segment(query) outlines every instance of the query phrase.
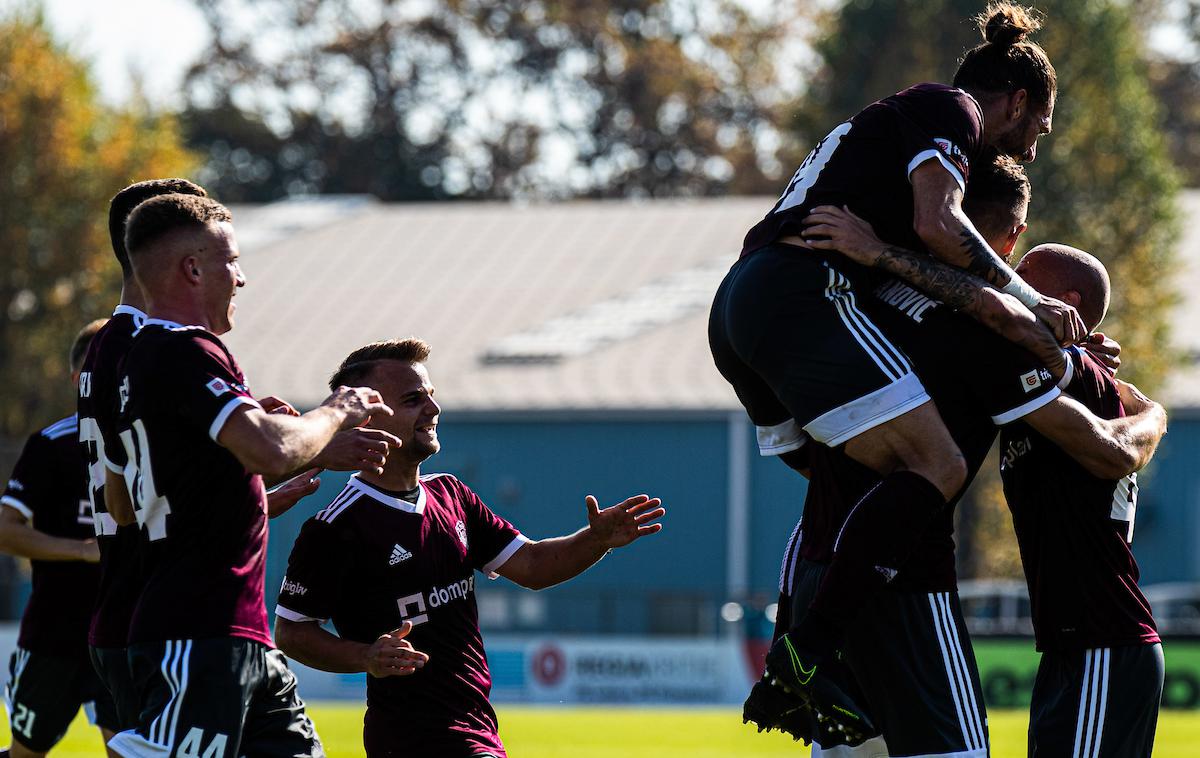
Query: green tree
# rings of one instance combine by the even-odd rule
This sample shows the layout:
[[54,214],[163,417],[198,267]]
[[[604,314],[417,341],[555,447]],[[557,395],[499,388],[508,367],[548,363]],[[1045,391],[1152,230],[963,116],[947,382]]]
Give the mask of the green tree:
[[0,405],[0,437],[17,437],[73,408],[67,368],[67,352],[75,332],[89,320],[108,315],[120,291],[120,275],[107,235],[107,202],[115,192],[132,181],[152,176],[169,176],[183,174],[194,161],[181,146],[173,120],[138,106],[117,110],[101,106],[85,65],[54,41],[39,13],[22,11],[0,20],[0,194],[0,381],[4,389],[4,403]]
[[213,43],[187,78],[184,120],[191,144],[207,155],[206,177],[225,198],[265,200],[299,192],[367,192],[391,201],[446,197],[535,197],[709,194],[773,190],[763,172],[774,168],[771,109],[781,94],[772,50],[782,43],[797,12],[790,9],[752,16],[735,0],[624,0],[612,4],[575,0],[457,0],[420,6],[389,1],[319,0],[195,0],[209,22]]
[[[1046,14],[1045,28],[1036,36],[1058,71],[1059,91],[1052,134],[1042,139],[1036,161],[1028,166],[1033,191],[1026,245],[1057,240],[1091,251],[1107,264],[1114,286],[1112,306],[1103,328],[1125,346],[1122,375],[1152,394],[1176,359],[1168,349],[1169,311],[1175,297],[1172,286],[1175,198],[1178,181],[1162,135],[1160,113],[1149,86],[1142,34],[1129,5],[1115,0],[1041,0],[1036,6]],[[960,55],[980,40],[969,18],[984,8],[983,0],[853,0],[843,5],[815,47],[822,60],[806,96],[797,105],[792,127],[800,143],[809,144],[869,102],[920,81],[951,81]],[[994,464],[988,463],[960,511],[960,556],[964,576],[1015,574],[1019,564],[1012,541],[1001,536],[1010,530]]]

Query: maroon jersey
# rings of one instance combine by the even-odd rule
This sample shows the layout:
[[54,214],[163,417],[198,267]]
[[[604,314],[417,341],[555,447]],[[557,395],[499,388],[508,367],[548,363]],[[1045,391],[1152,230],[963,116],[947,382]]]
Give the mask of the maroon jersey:
[[494,513],[464,484],[449,474],[423,475],[415,504],[388,494],[353,477],[333,503],[306,522],[294,546],[278,600],[277,615],[293,621],[332,620],[340,637],[369,644],[409,619],[414,626],[407,639],[431,658],[414,676],[369,678],[364,738],[368,755],[464,757],[487,751],[505,755],[489,698],[491,679],[478,622],[474,587],[476,570],[495,579],[497,569],[527,541],[512,525]]
[[78,400],[79,436],[87,461],[90,482],[89,493],[94,514],[95,531],[100,552],[99,584],[88,637],[89,644],[101,648],[120,648],[125,646],[130,619],[140,591],[141,576],[138,554],[138,529],[135,524],[120,528],[104,506],[105,468],[121,474],[127,461],[118,430],[120,366],[132,342],[134,333],[147,317],[139,310],[127,305],[119,305],[111,318],[93,337],[81,369]]
[[[94,537],[85,461],[78,439],[78,425],[75,415],[61,420],[29,438],[14,468],[0,503],[21,512],[38,531],[57,537],[80,540]],[[91,609],[95,599],[98,576],[98,566],[81,561],[34,561],[32,566],[32,590],[21,622],[18,645],[27,650],[55,656],[87,659],[87,633]]]
[[982,149],[983,114],[977,102],[962,90],[939,84],[919,84],[870,105],[822,139],[800,165],[776,205],[744,238],[743,256],[783,236],[801,233],[801,222],[813,207],[827,204],[845,206],[871,223],[876,234],[885,242],[915,250],[927,249],[913,228],[914,202],[909,176],[916,167],[929,160],[938,160],[957,180],[964,192],[971,162]]
[[121,395],[120,435],[128,458],[125,474],[142,530],[145,582],[131,620],[128,643],[235,636],[273,646],[267,623],[263,588],[268,529],[265,491],[260,475],[249,473],[233,454],[216,442],[221,429],[236,409],[245,404],[256,406],[234,357],[217,337],[199,327],[149,319],[135,337],[124,362]]
[[[966,461],[968,484],[984,462],[1001,425],[1008,424],[1053,401],[1062,392],[1033,355],[1002,338],[965,315],[956,312],[897,281],[888,280],[863,300],[868,314],[911,359],[915,369]],[[810,454],[812,477],[806,501],[800,555],[809,561],[829,562],[839,531],[851,509],[880,478],[871,470],[826,447],[814,444]],[[904,591],[941,592],[957,589],[953,532],[953,511],[961,497],[961,492],[939,512],[892,581],[891,587]]]
[[[1129,547],[1133,537],[1137,491],[1136,474],[1117,480],[1096,478],[1061,449],[1023,423],[1003,429],[1001,473],[1030,592],[1036,642],[1039,651],[1156,643],[1159,639],[1149,604],[1137,586],[1140,571]],[[1086,352],[1075,348],[1070,351],[1075,376],[1065,390],[1101,418],[1111,419],[1125,416],[1115,382],[1107,370]]]

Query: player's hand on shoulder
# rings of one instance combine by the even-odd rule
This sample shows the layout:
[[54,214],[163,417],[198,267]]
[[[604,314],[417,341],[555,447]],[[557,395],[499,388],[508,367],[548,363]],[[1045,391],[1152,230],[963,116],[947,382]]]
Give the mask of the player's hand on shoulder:
[[1061,346],[1068,346],[1082,341],[1087,336],[1087,331],[1076,309],[1072,306],[1054,298],[1043,295],[1041,301],[1031,309],[1051,330]]
[[331,407],[345,414],[341,429],[345,430],[365,424],[373,415],[393,415],[392,409],[384,403],[380,394],[376,390],[366,387],[353,387],[339,386],[321,405]]
[[1101,332],[1097,332],[1088,336],[1082,345],[1090,354],[1114,375],[1115,375],[1121,364],[1120,354],[1122,349],[1118,342]]
[[257,400],[265,412],[293,416],[297,416],[301,415],[296,408],[286,401],[275,396],[268,396]]
[[372,676],[379,678],[391,676],[403,676],[413,674],[425,665],[429,658],[427,654],[414,649],[406,638],[412,628],[411,621],[404,621],[400,627],[379,637],[366,651],[365,671]]
[[89,538],[84,540],[80,540],[78,544],[79,554],[79,560],[89,563],[98,563],[100,559],[100,554],[96,538]]
[[381,474],[389,452],[401,446],[401,440],[386,431],[368,428],[355,428],[338,432],[312,463],[315,466],[336,471],[368,471]]
[[641,537],[656,533],[662,529],[662,524],[657,520],[666,515],[660,499],[641,494],[631,497],[616,505],[603,509],[599,508],[597,499],[589,494],[585,500],[590,531],[599,544],[610,549],[624,546]]
[[886,246],[875,234],[869,223],[844,207],[826,205],[815,207],[803,221],[805,226],[802,236],[806,244],[813,248],[837,251],[865,266],[874,265]]

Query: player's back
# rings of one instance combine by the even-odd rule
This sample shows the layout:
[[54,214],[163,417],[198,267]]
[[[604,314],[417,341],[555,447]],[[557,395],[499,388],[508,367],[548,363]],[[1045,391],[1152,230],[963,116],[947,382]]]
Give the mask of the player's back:
[[837,127],[821,140],[796,171],[783,194],[767,216],[749,231],[743,243],[743,256],[783,236],[800,234],[802,221],[811,209],[823,204],[844,205],[871,223],[876,234],[887,243],[924,251],[924,244],[913,229],[913,194],[909,175],[921,163],[932,158],[939,161],[956,176],[964,189],[970,163],[982,147],[982,113],[976,101],[961,90],[939,84],[921,83],[870,105]]
[[146,582],[131,623],[129,642],[236,636],[272,645],[262,600],[267,532],[266,500],[261,476],[250,473],[232,453],[215,442],[223,425],[241,404],[254,405],[234,357],[217,337],[202,329],[149,319],[135,338],[125,360],[121,390],[121,438],[129,460],[125,473],[143,531]]
[[[1001,473],[1031,595],[1034,626],[1039,650],[1086,648],[1148,643],[1159,640],[1148,603],[1137,586],[1139,571],[1130,548],[1134,530],[1137,491],[1136,474],[1117,480],[1096,478],[1060,448],[1023,423],[1004,428],[1001,439]],[[1071,349],[1073,376],[1065,391],[1101,418],[1113,419],[1124,415],[1115,381],[1103,366],[1083,350]]]
[[93,337],[81,368],[78,399],[79,437],[87,462],[90,498],[94,515],[95,533],[100,552],[99,579],[95,609],[92,615],[89,644],[102,648],[124,648],[130,619],[140,591],[141,584],[138,531],[134,525],[121,530],[105,505],[104,494],[106,469],[121,473],[126,461],[118,430],[120,369],[133,340],[134,333],[144,322],[145,314],[129,306],[121,305]]
[[[87,495],[86,468],[78,441],[78,424],[73,414],[50,425],[29,437],[0,502],[19,511],[38,531],[55,537],[78,540],[90,538],[93,532],[91,508]],[[98,579],[97,566],[81,561],[55,561],[33,560],[31,564],[31,592],[22,620],[18,645],[27,650],[68,657],[86,656],[86,630]]]

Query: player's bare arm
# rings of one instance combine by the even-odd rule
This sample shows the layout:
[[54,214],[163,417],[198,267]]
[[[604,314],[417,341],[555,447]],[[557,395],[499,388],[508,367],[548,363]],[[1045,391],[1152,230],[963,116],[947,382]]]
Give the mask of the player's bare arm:
[[1013,296],[998,291],[975,275],[926,255],[885,243],[876,236],[869,223],[844,207],[818,206],[805,219],[804,241],[806,245],[819,249],[838,251],[860,264],[881,269],[910,284],[943,303],[972,317],[1003,337],[1023,347],[1038,356],[1055,377],[1061,377],[1066,368],[1066,360],[1053,334],[1025,307]]
[[306,471],[287,480],[283,484],[267,493],[267,509],[268,517],[274,518],[287,512],[303,498],[317,491],[320,485],[320,480],[318,476],[321,468],[311,468]]
[[1118,382],[1128,416],[1109,420],[1099,418],[1077,401],[1064,395],[1023,418],[1026,423],[1048,438],[1095,476],[1106,479],[1118,479],[1139,470],[1149,462],[1166,430],[1167,417],[1164,407],[1148,399],[1128,383]]
[[230,450],[248,470],[278,480],[308,464],[327,446],[337,432],[357,426],[375,414],[391,415],[392,411],[381,399],[377,391],[367,388],[339,387],[317,408],[298,417],[275,413],[268,413],[257,407],[245,406],[234,412],[218,434],[218,443]]
[[499,574],[524,587],[536,590],[544,589],[575,577],[600,560],[609,550],[625,546],[642,537],[657,533],[663,526],[658,520],[666,514],[660,499],[637,495],[608,508],[601,509],[595,497],[588,495],[585,500],[589,525],[571,535],[528,542],[496,570]]
[[323,629],[317,621],[294,622],[280,617],[276,621],[274,634],[277,645],[286,655],[313,668],[338,673],[356,673],[365,672],[375,677],[402,676],[413,674],[425,665],[430,657],[425,653],[415,650],[405,638],[412,629],[412,622],[406,621],[397,629],[382,635],[370,644],[343,639]]
[[0,508],[0,552],[35,560],[50,561],[82,561],[94,563],[99,561],[99,552],[95,539],[77,540],[52,536],[44,533],[31,526],[26,516],[14,508],[6,505]]
[[983,239],[962,209],[963,191],[954,176],[936,161],[927,161],[911,173],[914,199],[914,229],[937,258],[972,273],[988,283],[1015,296],[1049,326],[1062,345],[1073,344],[1083,339],[1087,332],[1077,311],[1066,303],[1042,295],[1025,283]]

